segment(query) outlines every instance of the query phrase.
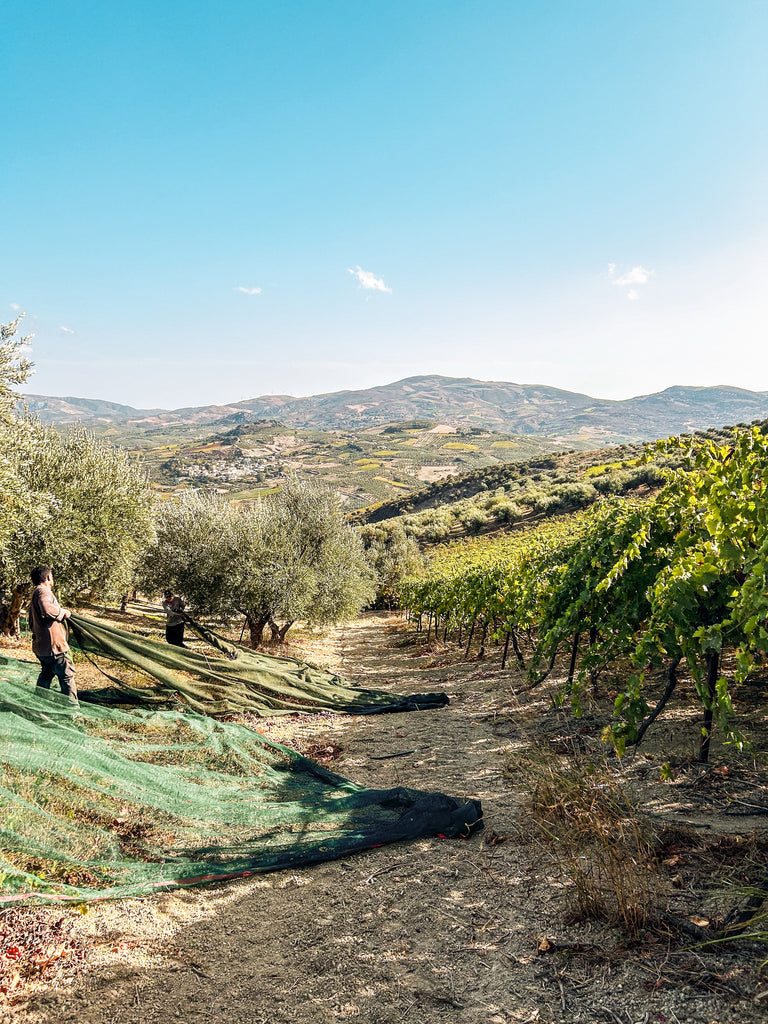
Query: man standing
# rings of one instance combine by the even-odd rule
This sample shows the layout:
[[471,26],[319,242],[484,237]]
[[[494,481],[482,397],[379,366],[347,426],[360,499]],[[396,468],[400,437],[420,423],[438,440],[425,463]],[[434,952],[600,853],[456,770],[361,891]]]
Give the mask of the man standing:
[[53,593],[53,573],[49,566],[41,566],[32,570],[31,578],[35,588],[30,601],[28,615],[33,638],[32,648],[42,667],[36,685],[49,690],[54,677],[58,679],[62,694],[68,697],[72,703],[78,706],[77,688],[74,676],[74,667],[68,653],[69,649],[66,630],[62,622],[72,614],[61,607]]
[[183,613],[185,606],[183,599],[175,594],[170,590],[165,590],[162,606],[167,615],[166,632],[166,640],[168,644],[183,647],[185,617]]

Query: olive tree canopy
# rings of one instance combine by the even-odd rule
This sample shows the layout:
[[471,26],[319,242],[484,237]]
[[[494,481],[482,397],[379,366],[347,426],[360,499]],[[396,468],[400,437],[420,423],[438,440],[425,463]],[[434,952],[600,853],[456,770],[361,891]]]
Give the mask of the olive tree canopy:
[[376,574],[377,581],[376,604],[381,607],[391,607],[397,604],[398,585],[402,579],[418,574],[423,565],[424,559],[414,538],[407,534],[403,525],[397,520],[361,526],[359,531],[368,560]]
[[[117,597],[131,585],[140,556],[153,538],[152,495],[147,476],[140,463],[129,454],[95,438],[82,427],[73,428],[64,436],[34,420],[23,419],[0,426],[0,449],[13,469],[14,490],[0,510],[0,600],[19,605],[33,565],[48,564],[55,568],[58,591],[68,600],[75,600],[80,596]],[[7,631],[13,624],[0,622]]]
[[0,420],[7,422],[13,420],[16,407],[20,397],[15,388],[25,382],[33,372],[33,365],[24,355],[24,350],[32,336],[18,337],[18,328],[24,314],[22,314],[9,324],[0,324]]
[[18,328],[22,316],[10,323],[0,325],[0,551],[4,548],[8,538],[9,529],[18,519],[31,513],[30,503],[26,499],[26,490],[19,475],[19,462],[14,437],[15,411],[20,398],[15,388],[27,380],[33,369],[32,364],[23,355],[24,346],[31,339],[18,337]]
[[3,327],[0,339],[0,632],[15,632],[32,566],[49,563],[55,570],[58,590],[68,601],[87,592],[101,597],[121,594],[132,581],[138,559],[153,537],[152,494],[146,473],[135,457],[100,440],[81,427],[72,428],[63,436],[31,417],[15,414],[19,397],[13,386],[24,381],[32,369],[20,352],[25,340],[15,338],[18,321]]
[[296,619],[323,626],[354,615],[374,595],[373,574],[365,558],[358,534],[344,522],[337,495],[327,488],[289,478],[278,492],[241,506],[214,497],[191,494],[159,507],[156,525],[157,540],[149,552],[145,567],[146,587],[157,590],[169,587],[183,595],[197,611],[210,614],[244,614],[253,644],[262,643],[265,626],[269,625],[273,642],[281,642]]

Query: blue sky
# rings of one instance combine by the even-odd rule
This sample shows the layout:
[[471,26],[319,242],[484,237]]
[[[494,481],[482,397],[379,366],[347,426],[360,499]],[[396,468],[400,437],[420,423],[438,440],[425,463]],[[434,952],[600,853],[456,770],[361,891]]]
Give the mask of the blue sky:
[[36,368],[29,392],[101,398],[141,407],[210,404],[274,393],[303,394],[371,386],[422,372],[548,385],[617,399],[681,384],[727,384],[768,391],[768,260],[767,3],[762,0],[649,0],[641,6],[620,0],[392,0],[379,4],[332,0],[259,2],[0,0],[5,48],[2,100],[4,151],[0,165],[3,241],[0,269],[0,320],[24,310]]

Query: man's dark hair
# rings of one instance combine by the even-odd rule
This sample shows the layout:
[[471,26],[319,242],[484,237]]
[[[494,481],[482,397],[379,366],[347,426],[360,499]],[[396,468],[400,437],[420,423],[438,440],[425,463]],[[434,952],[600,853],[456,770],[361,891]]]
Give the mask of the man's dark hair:
[[36,586],[41,584],[50,576],[52,576],[52,568],[48,566],[40,566],[31,570],[31,577],[32,583]]

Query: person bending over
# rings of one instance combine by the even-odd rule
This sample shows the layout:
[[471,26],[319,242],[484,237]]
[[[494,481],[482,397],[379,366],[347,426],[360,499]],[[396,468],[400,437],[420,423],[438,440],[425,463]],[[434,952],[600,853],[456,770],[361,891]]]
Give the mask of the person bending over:
[[70,657],[66,630],[62,622],[70,617],[70,611],[61,607],[53,593],[54,582],[52,569],[46,565],[32,569],[31,580],[35,587],[30,601],[28,615],[33,638],[32,643],[33,651],[42,666],[36,685],[49,690],[54,677],[58,679],[61,691],[73,704],[78,705],[77,687],[74,676],[74,667]]
[[166,630],[166,643],[176,646],[184,647],[184,626],[185,618],[183,612],[186,605],[181,597],[173,594],[172,590],[165,590],[162,606],[167,615]]

